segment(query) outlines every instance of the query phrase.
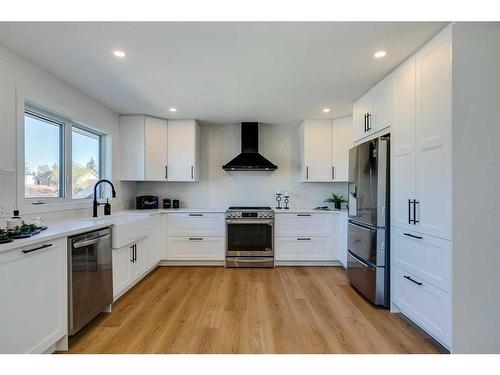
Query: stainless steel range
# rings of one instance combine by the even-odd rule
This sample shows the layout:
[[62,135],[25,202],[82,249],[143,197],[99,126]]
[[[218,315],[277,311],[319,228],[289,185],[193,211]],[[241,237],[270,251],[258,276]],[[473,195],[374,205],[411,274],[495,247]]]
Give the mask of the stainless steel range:
[[226,248],[226,268],[241,267],[274,267],[274,211],[269,207],[230,207],[226,212],[227,239]]

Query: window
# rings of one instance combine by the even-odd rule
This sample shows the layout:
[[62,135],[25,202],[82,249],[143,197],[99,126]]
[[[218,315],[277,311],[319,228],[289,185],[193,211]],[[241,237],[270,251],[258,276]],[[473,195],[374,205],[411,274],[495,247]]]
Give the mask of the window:
[[29,204],[41,204],[51,202],[70,202],[74,200],[93,198],[93,190],[95,183],[102,177],[102,134],[63,118],[30,106],[26,106],[24,120],[24,197]]
[[72,199],[92,198],[93,194],[93,188],[95,184],[100,178],[101,174],[100,161],[100,136],[79,128],[73,126],[72,131]]
[[60,197],[63,195],[62,182],[62,158],[61,147],[63,140],[63,124],[54,121],[47,118],[40,117],[32,113],[27,112],[25,116],[25,197],[30,198],[55,197]]

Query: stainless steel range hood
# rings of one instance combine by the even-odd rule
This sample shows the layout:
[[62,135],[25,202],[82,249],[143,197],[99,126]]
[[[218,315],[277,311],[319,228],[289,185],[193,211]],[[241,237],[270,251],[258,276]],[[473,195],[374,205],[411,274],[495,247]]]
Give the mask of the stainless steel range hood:
[[241,153],[221,168],[227,171],[273,171],[277,169],[277,166],[258,153],[258,128],[259,124],[256,122],[241,122]]

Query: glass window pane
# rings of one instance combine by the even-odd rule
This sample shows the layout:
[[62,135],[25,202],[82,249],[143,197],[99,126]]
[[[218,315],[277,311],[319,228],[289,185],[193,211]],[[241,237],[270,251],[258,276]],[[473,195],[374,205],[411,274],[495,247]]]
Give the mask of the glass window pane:
[[72,199],[78,199],[89,198],[93,197],[93,189],[95,184],[99,179],[101,174],[100,165],[100,136],[73,126],[72,131]]
[[29,114],[25,114],[25,197],[29,198],[58,197],[62,196],[62,190],[60,186],[61,162],[62,125],[47,119],[43,119]]

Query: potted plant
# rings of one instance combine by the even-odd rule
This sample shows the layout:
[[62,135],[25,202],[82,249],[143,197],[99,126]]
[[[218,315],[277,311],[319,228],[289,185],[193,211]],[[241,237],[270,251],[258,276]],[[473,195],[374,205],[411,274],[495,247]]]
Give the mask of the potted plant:
[[346,203],[348,202],[342,195],[338,195],[334,193],[332,193],[330,197],[323,202],[334,203],[334,208],[337,209],[341,209],[341,205],[342,203]]

